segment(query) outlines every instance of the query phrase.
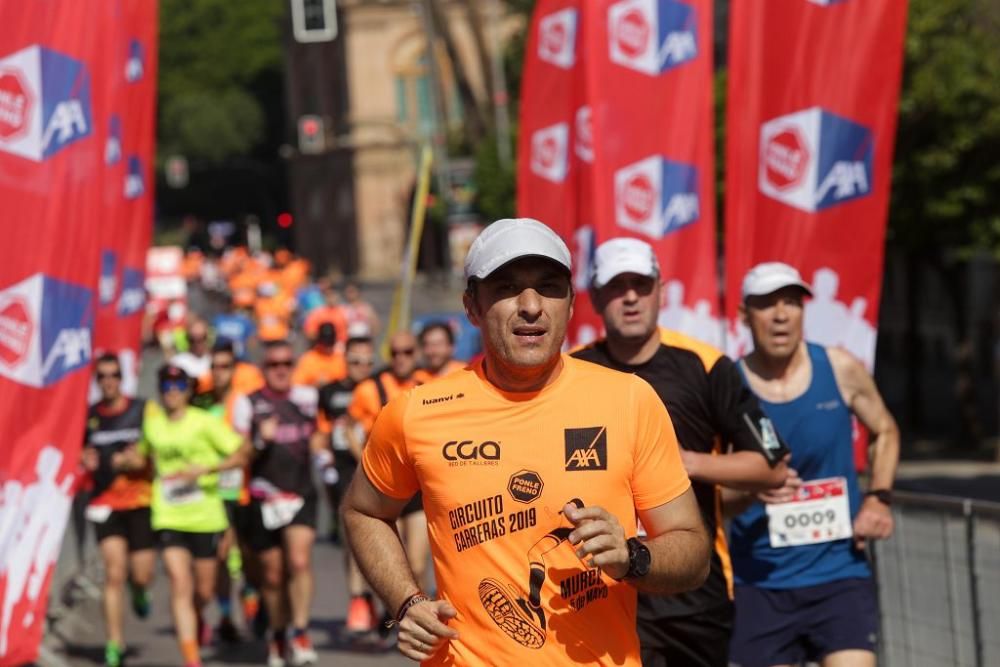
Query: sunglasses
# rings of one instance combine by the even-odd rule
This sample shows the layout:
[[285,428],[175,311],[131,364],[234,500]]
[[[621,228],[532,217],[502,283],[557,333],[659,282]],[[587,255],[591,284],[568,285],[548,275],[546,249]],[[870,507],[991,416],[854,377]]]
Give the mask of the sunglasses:
[[112,379],[121,379],[122,377],[121,372],[116,372],[112,373],[97,373],[96,376],[97,380]]
[[213,363],[210,367],[214,370],[229,370],[233,368],[235,364],[229,363]]
[[373,365],[373,359],[356,358],[347,358],[347,365]]
[[184,392],[188,390],[188,385],[186,381],[182,380],[171,380],[160,383],[159,387],[161,394],[166,394],[173,390]]
[[290,368],[294,365],[292,360],[270,360],[265,362],[265,367],[270,369],[277,368]]
[[390,350],[391,357],[404,356],[412,356],[415,352],[415,348],[405,348],[407,349]]

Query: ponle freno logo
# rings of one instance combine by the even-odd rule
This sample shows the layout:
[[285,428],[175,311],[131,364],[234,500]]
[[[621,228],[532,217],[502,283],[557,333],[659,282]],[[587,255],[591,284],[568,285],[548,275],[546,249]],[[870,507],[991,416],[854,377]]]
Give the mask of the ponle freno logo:
[[0,362],[9,367],[17,366],[26,358],[33,331],[32,321],[29,317],[28,309],[22,299],[14,297],[0,307]]
[[615,196],[616,222],[621,228],[642,233],[652,239],[658,240],[671,233],[697,221],[700,217],[697,170],[694,166],[669,160],[659,155],[654,155],[619,169],[615,174]]
[[36,161],[42,161],[78,140],[92,134],[89,74],[82,62],[38,45],[32,45],[0,59],[0,151],[6,152]]
[[578,11],[574,8],[568,8],[553,13],[540,19],[539,23],[538,48],[538,56],[540,60],[564,69],[571,69],[575,64],[575,56],[578,19]]
[[42,387],[55,383],[66,375],[87,365],[91,357],[91,332],[93,324],[93,299],[91,290],[72,283],[54,279],[41,273],[37,273],[0,291],[0,375],[29,386]]
[[695,59],[698,55],[697,14],[693,7],[678,0],[623,0],[611,5],[608,10],[609,57],[612,62],[649,75],[655,76]]
[[545,179],[555,183],[560,183],[565,179],[568,168],[567,154],[568,150],[569,128],[568,123],[563,122],[537,130],[532,136],[531,145],[530,168],[533,173]]
[[760,131],[758,186],[763,194],[795,208],[808,212],[814,212],[866,196],[871,193],[874,146],[873,134],[869,128],[818,107],[814,107],[772,119],[762,124]]

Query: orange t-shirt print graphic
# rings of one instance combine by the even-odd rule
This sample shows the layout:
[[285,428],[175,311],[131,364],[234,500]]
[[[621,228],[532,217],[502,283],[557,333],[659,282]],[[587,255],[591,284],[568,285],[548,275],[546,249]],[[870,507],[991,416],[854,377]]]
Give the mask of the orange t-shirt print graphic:
[[439,595],[454,604],[459,614],[450,624],[462,635],[424,664],[488,665],[501,664],[559,665],[571,664],[640,665],[635,622],[636,591],[579,560],[567,538],[573,527],[561,512],[566,503],[603,507],[618,518],[628,536],[636,533],[636,511],[651,509],[674,499],[690,488],[669,416],[653,390],[639,378],[566,357],[560,378],[537,394],[507,394],[488,383],[479,364],[412,390],[389,402],[377,419],[364,452],[363,465],[368,478],[383,494],[402,499],[423,491]]

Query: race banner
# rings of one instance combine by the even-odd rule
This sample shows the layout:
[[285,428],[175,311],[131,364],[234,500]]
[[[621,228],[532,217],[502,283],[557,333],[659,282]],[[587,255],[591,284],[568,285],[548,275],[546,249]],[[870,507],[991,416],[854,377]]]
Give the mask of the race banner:
[[857,0],[773,0],[731,4],[727,128],[725,267],[726,280],[727,352],[741,357],[753,347],[747,330],[738,320],[741,280],[750,267],[762,261],[783,261],[796,267],[815,292],[804,308],[806,340],[845,348],[873,369],[893,148],[899,93],[906,15],[906,0],[890,0],[874,3]]
[[101,264],[101,227],[114,217],[104,197],[109,180],[116,177],[105,160],[115,106],[114,82],[122,64],[117,48],[125,3],[52,0],[42,3],[0,0],[0,179],[0,206],[4,219],[4,242],[0,247],[0,426],[3,445],[0,449],[0,665],[30,664],[36,657],[42,635],[49,584],[60,547],[77,478],[77,467],[84,428]]
[[[548,197],[536,178],[519,178],[519,214],[540,218],[559,231],[573,252],[577,299],[569,334],[571,344],[584,343],[602,334],[603,325],[588,300],[587,283],[593,248],[608,239],[625,236],[639,238],[654,246],[665,285],[660,325],[687,333],[718,346],[722,343],[716,262],[712,93],[712,4],[706,0],[597,0],[580,4],[576,31],[579,53],[572,93],[524,78],[521,128],[544,125],[535,119],[547,114],[544,124],[566,128],[565,170],[570,176],[556,202]],[[537,162],[537,146],[522,139],[522,164]],[[540,4],[534,24],[540,28],[553,14],[545,14]],[[554,208],[558,225],[542,216]]]
[[[153,175],[157,57],[157,2],[146,0],[121,0],[115,24],[109,90],[112,97],[103,161],[108,173],[103,192],[106,214],[101,226],[101,268],[93,345],[95,356],[105,351],[118,354],[123,370],[123,392],[133,396],[137,390],[142,322],[145,311],[145,264],[152,233],[153,199]],[[91,384],[91,399],[96,398],[96,384]]]

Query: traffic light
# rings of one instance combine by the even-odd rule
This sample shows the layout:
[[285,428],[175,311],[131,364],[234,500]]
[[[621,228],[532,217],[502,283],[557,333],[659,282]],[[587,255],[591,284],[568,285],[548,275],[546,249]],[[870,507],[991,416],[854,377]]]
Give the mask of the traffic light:
[[337,24],[335,0],[291,0],[293,31],[296,41],[303,43],[330,41],[337,36]]
[[299,117],[298,127],[299,151],[303,154],[319,154],[324,152],[326,148],[326,143],[325,128],[323,118],[318,115],[304,115]]

